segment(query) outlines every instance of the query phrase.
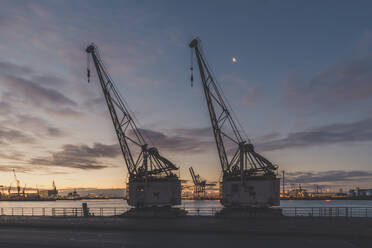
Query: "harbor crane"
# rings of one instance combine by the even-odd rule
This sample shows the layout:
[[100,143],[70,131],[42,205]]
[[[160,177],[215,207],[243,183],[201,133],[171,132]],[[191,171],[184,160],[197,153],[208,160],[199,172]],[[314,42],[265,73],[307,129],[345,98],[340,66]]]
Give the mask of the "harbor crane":
[[88,56],[88,68],[87,72],[88,78],[88,83],[90,80],[89,55],[91,55],[107,105],[121,149],[124,160],[128,170],[129,177],[127,185],[127,200],[129,205],[141,208],[156,206],[159,207],[177,205],[181,204],[181,183],[178,177],[175,173],[178,169],[171,161],[161,155],[156,147],[149,147],[145,135],[145,131],[139,128],[135,121],[134,116],[130,112],[127,104],[121,96],[116,86],[107,71],[100,57],[98,47],[93,43],[86,48]]
[[55,191],[57,191],[56,185],[54,179],[52,185],[53,191],[57,192]]
[[[252,143],[242,135],[242,128],[238,128],[238,122],[233,118],[232,111],[226,101],[219,86],[215,80],[211,70],[200,48],[200,39],[195,39],[190,42],[188,46],[192,49],[191,54],[195,54],[198,66],[204,93],[209,113],[220,162],[222,169],[221,202],[223,206],[227,207],[250,208],[264,208],[280,205],[280,180],[276,176],[278,167],[261,155],[256,152]],[[193,73],[193,65],[191,64],[191,73]],[[193,81],[193,74],[191,74],[191,81]]]
[[25,184],[22,190],[22,196],[25,197],[26,185],[27,184]]
[[199,174],[195,174],[193,167],[190,167],[189,170],[194,184],[194,188],[193,192],[194,198],[198,199],[203,198],[205,198],[206,195],[205,194],[206,180],[201,178]]
[[1,191],[1,195],[4,196],[5,194],[5,186],[4,185],[0,185]]
[[15,169],[13,169],[13,173],[15,181],[16,181],[17,189],[17,194],[19,197],[21,189],[20,183],[20,180],[18,180],[16,174]]
[[11,182],[8,188],[8,195],[10,198],[11,192],[12,184]]

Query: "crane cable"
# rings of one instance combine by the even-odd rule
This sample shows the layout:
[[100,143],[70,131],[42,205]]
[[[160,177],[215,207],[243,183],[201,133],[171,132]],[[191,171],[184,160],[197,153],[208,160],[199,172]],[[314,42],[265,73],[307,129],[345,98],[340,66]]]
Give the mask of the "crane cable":
[[191,55],[190,58],[191,59],[190,61],[190,65],[191,79],[190,77],[191,81],[191,87],[193,87],[193,79],[194,81],[193,74],[193,51],[191,47],[190,52],[191,52],[190,55]]
[[89,55],[87,52],[87,72],[88,84],[90,81],[90,62]]

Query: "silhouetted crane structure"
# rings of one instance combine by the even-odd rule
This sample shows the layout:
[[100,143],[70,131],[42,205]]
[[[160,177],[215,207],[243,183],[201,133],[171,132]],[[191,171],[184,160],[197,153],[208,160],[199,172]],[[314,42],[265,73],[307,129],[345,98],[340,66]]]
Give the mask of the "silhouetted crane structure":
[[190,167],[189,170],[194,184],[193,193],[194,198],[198,199],[205,198],[206,194],[205,190],[206,184],[206,180],[201,178],[199,174],[195,174],[193,167]]
[[12,184],[11,182],[8,188],[8,196],[10,197],[12,185]]
[[[223,174],[221,192],[222,197],[221,202],[225,207],[267,207],[279,204],[280,192],[280,181],[276,177],[277,166],[255,151],[253,144],[248,139],[244,139],[238,127],[237,122],[232,115],[232,111],[223,96],[222,93],[200,48],[200,39],[194,39],[189,43],[189,47],[194,50],[201,78],[204,93],[209,113],[221,166]],[[194,68],[191,64],[191,74]],[[193,75],[191,75],[191,81],[193,81]]]
[[40,191],[37,184],[36,184],[35,188],[36,188],[37,197],[39,198],[40,196]]
[[16,174],[15,169],[13,169],[13,173],[15,181],[16,181],[17,189],[17,195],[20,196],[21,187],[20,184],[20,180],[18,180]]
[[22,196],[25,197],[26,185],[27,184],[25,184],[22,190]]
[[[144,130],[140,129],[135,122],[134,117],[130,112],[126,103],[120,94],[113,81],[105,68],[96,45],[92,44],[86,48],[87,54],[91,56],[96,69],[99,80],[110,114],[119,143],[128,170],[129,180],[127,185],[128,205],[139,207],[164,206],[179,205],[181,202],[181,184],[179,178],[175,173],[178,169],[171,161],[160,155],[158,149],[154,147],[149,147],[144,135]],[[88,83],[90,75],[89,62],[88,64]]]

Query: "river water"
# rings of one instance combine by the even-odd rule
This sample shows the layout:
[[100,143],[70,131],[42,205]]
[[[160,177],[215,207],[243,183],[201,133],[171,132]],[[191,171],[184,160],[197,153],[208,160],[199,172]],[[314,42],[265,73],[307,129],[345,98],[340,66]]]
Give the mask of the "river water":
[[[124,208],[128,206],[125,200],[121,199],[90,199],[88,200],[68,200],[46,201],[0,201],[0,208],[26,207],[41,208],[77,208],[82,206],[82,203],[88,203],[88,206],[92,208],[100,208],[111,207]],[[281,200],[281,207],[372,207],[372,200]],[[218,200],[182,200],[182,207],[191,208],[218,208],[222,207]]]

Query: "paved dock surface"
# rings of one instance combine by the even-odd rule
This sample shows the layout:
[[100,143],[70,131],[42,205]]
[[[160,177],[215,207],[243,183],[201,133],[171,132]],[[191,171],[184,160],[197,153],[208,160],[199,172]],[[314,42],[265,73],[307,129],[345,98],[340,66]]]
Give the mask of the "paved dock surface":
[[175,232],[169,233],[165,232],[113,231],[81,230],[77,231],[65,230],[52,230],[29,228],[25,229],[21,228],[12,228],[6,229],[0,228],[0,247],[23,248],[28,247],[37,247],[42,248],[46,247],[65,248],[85,247],[90,248],[115,248],[119,247],[128,248],[134,248],[142,247],[147,248],[152,247],[177,248],[190,247],[197,248],[201,247],[205,248],[210,247],[217,248],[246,247],[282,247],[289,248],[293,247],[310,248],[314,247],[319,248],[329,248],[333,247],[342,248],[365,247],[372,247],[364,240],[352,240],[335,238],[313,237],[290,237],[286,236],[282,237],[273,235],[266,236],[237,234],[229,234],[219,235],[211,233],[181,233]]
[[0,221],[0,247],[88,247],[92,248],[99,247],[190,247],[222,247],[226,248],[235,247],[287,247],[314,247],[318,248],[325,247],[347,248],[352,247],[372,247],[372,219],[352,219],[340,218],[336,219],[304,218],[251,219],[241,220],[231,220],[211,218],[147,219],[133,219],[96,217],[82,218],[35,217],[1,216]]

